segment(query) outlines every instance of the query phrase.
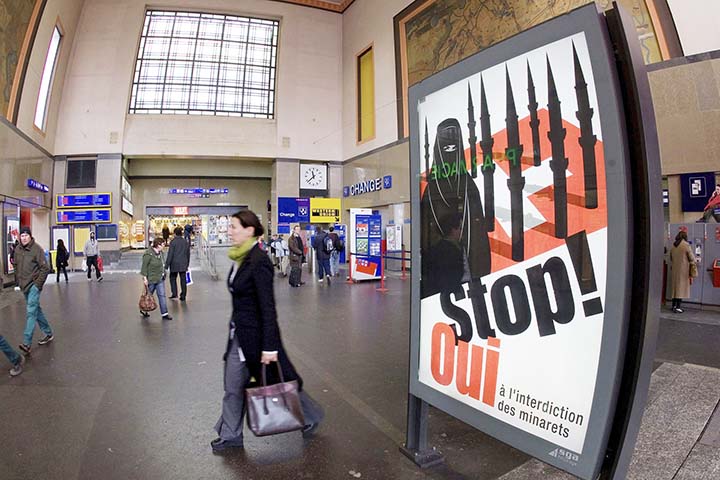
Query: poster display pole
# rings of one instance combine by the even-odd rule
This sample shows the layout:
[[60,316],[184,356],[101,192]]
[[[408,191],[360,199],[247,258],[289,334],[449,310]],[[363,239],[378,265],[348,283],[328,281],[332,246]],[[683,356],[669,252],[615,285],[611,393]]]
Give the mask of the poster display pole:
[[428,448],[427,439],[427,434],[428,404],[416,396],[409,394],[408,399],[408,410],[406,443],[400,448],[401,452],[421,468],[425,468],[440,464],[444,462],[444,457],[440,452],[433,448]]

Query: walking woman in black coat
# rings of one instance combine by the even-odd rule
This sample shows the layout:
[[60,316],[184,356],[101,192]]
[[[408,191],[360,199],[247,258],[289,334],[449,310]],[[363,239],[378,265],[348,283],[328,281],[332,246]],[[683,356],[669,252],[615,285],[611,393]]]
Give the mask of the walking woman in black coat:
[[66,283],[68,282],[68,277],[66,269],[68,265],[69,253],[62,239],[58,239],[57,243],[56,252],[55,262],[56,270],[56,282],[60,282],[60,277],[61,271],[64,275]]
[[[232,246],[227,254],[234,263],[228,276],[227,285],[232,297],[233,306],[225,352],[224,393],[221,416],[215,427],[219,437],[212,441],[211,445],[214,452],[243,447],[244,394],[251,377],[260,380],[262,365],[278,361],[285,381],[297,380],[300,387],[300,399],[305,421],[303,436],[311,435],[316,429],[323,416],[322,410],[302,388],[302,381],[288,357],[282,344],[277,318],[273,287],[273,266],[268,256],[258,245],[258,239],[263,235],[264,230],[257,216],[248,209],[233,215],[228,230]],[[277,369],[274,365],[266,369],[268,384],[279,383]]]

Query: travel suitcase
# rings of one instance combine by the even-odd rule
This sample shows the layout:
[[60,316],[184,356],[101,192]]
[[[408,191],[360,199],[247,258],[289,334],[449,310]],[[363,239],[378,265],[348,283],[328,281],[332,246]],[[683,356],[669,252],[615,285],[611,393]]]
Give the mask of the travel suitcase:
[[293,266],[290,268],[289,283],[291,285],[296,285],[294,286],[300,285],[301,273],[301,268],[299,267]]

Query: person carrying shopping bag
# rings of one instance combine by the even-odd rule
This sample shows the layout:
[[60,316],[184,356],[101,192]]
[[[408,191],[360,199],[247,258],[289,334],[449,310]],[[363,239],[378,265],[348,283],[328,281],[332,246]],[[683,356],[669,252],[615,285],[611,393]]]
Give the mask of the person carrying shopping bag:
[[[143,281],[148,290],[151,295],[157,292],[158,301],[163,321],[172,319],[168,312],[164,281],[165,277],[163,250],[165,243],[162,237],[158,237],[153,240],[151,247],[144,253],[142,261],[141,274],[143,277]],[[145,317],[149,317],[149,313],[140,309],[141,316]]]
[[[224,354],[224,393],[221,416],[215,426],[218,437],[210,443],[214,453],[233,448],[243,448],[243,419],[246,413],[245,392],[252,378],[261,379],[262,366],[277,361],[285,382],[297,381],[300,390],[299,397],[304,419],[303,437],[307,437],[315,431],[323,417],[322,408],[302,389],[302,380],[285,352],[281,339],[276,310],[273,287],[273,266],[271,261],[258,245],[258,238],[263,235],[264,230],[257,216],[247,209],[233,215],[228,231],[232,245],[228,254],[233,263],[227,279],[227,285],[232,298],[232,313],[229,326],[229,333]],[[267,385],[277,384],[280,380],[277,365],[267,369]]]

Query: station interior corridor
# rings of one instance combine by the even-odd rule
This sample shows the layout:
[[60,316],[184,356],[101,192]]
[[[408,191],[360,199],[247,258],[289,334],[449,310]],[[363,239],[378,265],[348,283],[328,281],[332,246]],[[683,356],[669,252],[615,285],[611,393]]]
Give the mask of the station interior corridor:
[[[104,282],[87,282],[84,272],[72,273],[68,284],[51,276],[42,293],[42,306],[55,331],[55,341],[46,346],[35,345],[21,377],[0,376],[0,404],[13,407],[0,409],[4,440],[0,455],[0,477],[4,480],[39,478],[76,479],[208,479],[212,478],[317,479],[476,479],[571,478],[431,407],[429,422],[429,443],[445,455],[445,464],[422,471],[397,450],[404,440],[406,420],[410,280],[388,277],[389,293],[377,293],[377,282],[346,284],[343,277],[329,285],[318,283],[305,269],[303,288],[291,289],[283,277],[275,280],[275,292],[284,344],[312,396],[323,405],[327,416],[313,439],[303,439],[299,432],[264,438],[255,437],[246,429],[244,450],[218,456],[211,453],[212,428],[219,415],[222,396],[222,358],[230,311],[230,298],[222,280],[214,281],[197,269],[185,304],[170,301],[171,321],[162,321],[158,312],[143,320],[136,307],[142,284],[132,268],[106,273]],[[635,478],[712,478],[720,464],[715,448],[705,455],[701,466],[687,464],[688,453],[703,445],[692,425],[712,441],[720,440],[720,428],[711,417],[720,396],[720,324],[715,313],[689,312],[684,318],[664,310],[648,409],[658,408],[655,421],[667,422],[668,409],[687,411],[695,420],[675,414],[665,430],[678,427],[683,435],[665,443],[656,431],[650,444],[643,445],[643,430],[636,449]],[[14,345],[19,344],[25,319],[22,295],[9,289],[0,293],[0,329]],[[678,468],[698,468],[698,476],[646,476],[648,468]],[[219,271],[225,272],[229,261],[219,254]],[[672,458],[680,462],[677,467],[667,464]]]

